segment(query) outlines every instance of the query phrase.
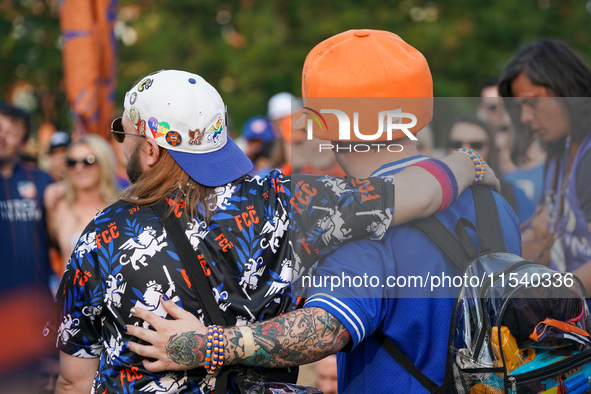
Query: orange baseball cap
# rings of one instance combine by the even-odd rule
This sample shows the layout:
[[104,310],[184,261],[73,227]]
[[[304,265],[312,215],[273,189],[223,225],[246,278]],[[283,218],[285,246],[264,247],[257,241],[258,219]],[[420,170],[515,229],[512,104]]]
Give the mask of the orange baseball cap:
[[[348,115],[353,129],[354,112],[358,112],[358,128],[365,134],[375,134],[379,121],[378,113],[382,111],[400,110],[401,112],[413,114],[416,118],[416,125],[407,129],[414,135],[431,121],[433,113],[433,88],[431,72],[424,56],[394,33],[384,31],[364,29],[365,30],[350,30],[336,35],[320,43],[308,54],[303,68],[302,89],[304,100],[304,106],[321,113],[321,109],[333,108],[341,110]],[[323,116],[327,127],[314,127],[314,136],[326,140],[339,140],[339,126],[336,115],[328,114]],[[403,130],[393,130],[391,138],[396,139],[405,137]],[[368,141],[360,138],[355,133],[350,133],[350,141]],[[389,139],[385,132],[372,140],[383,141]]]

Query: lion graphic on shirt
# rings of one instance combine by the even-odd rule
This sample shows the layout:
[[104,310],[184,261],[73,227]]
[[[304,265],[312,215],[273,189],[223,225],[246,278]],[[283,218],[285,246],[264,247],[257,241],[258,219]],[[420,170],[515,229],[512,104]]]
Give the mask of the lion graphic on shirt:
[[169,244],[163,240],[168,236],[165,229],[160,237],[156,237],[156,231],[151,226],[147,226],[143,228],[143,230],[137,237],[137,242],[132,238],[126,241],[118,250],[134,250],[129,259],[125,253],[119,259],[120,264],[125,265],[130,263],[135,270],[139,270],[139,266],[138,263],[144,266],[148,265],[146,261],[147,257],[152,257]]

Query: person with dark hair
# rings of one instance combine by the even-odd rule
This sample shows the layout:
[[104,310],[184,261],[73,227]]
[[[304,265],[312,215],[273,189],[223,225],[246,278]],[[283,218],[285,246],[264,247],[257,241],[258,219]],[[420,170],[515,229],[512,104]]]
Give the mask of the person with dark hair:
[[491,78],[484,81],[480,90],[480,100],[477,113],[478,118],[490,125],[494,132],[494,138],[495,144],[498,149],[498,168],[501,172],[502,179],[521,189],[534,207],[539,203],[541,197],[543,184],[543,170],[545,159],[545,152],[540,143],[539,138],[535,138],[529,145],[525,151],[520,150],[524,145],[523,140],[527,137],[522,133],[516,133],[512,130],[510,117],[505,108],[503,101],[498,92],[498,78]]
[[[0,104],[0,288],[0,312],[5,323],[0,330],[0,347],[2,351],[0,357],[0,392],[13,392],[26,393],[33,392],[31,377],[36,374],[36,364],[47,350],[39,340],[51,301],[49,285],[51,270],[49,259],[49,241],[46,224],[46,212],[44,200],[45,191],[51,180],[49,175],[22,162],[19,156],[23,149],[31,133],[31,121],[28,113],[8,104]],[[5,385],[16,384],[19,388],[7,389]]]
[[494,133],[490,126],[486,123],[474,116],[467,116],[458,119],[452,123],[448,135],[448,153],[452,152],[456,149],[464,148],[477,150],[481,156],[488,164],[499,176],[501,184],[501,194],[517,214],[521,223],[529,219],[534,212],[534,206],[521,189],[510,183],[503,180],[499,169],[498,148],[495,142]]
[[548,153],[545,169],[544,198],[536,214],[523,233],[523,243],[524,257],[544,263],[559,270],[573,272],[581,278],[589,292],[591,288],[591,171],[591,99],[591,69],[572,48],[562,41],[554,39],[543,39],[520,50],[508,63],[499,83],[500,94],[507,98],[506,105],[511,116],[515,132],[527,136],[520,148],[522,153],[536,135],[542,140]]
[[50,270],[48,250],[48,238],[45,217],[44,193],[51,180],[49,175],[37,169],[32,168],[20,162],[19,157],[31,133],[31,125],[30,116],[22,110],[4,103],[0,107],[0,171],[3,181],[0,190],[0,250],[2,250],[2,275],[0,275],[0,292],[16,287],[32,285],[39,288],[48,290]]
[[[289,178],[276,170],[266,177],[252,177],[253,163],[228,136],[226,107],[217,90],[198,75],[179,70],[163,70],[144,77],[126,93],[122,117],[113,120],[112,134],[123,146],[130,183],[117,202],[98,213],[85,229],[72,254],[57,295],[55,314],[45,333],[56,333],[56,345],[60,350],[60,375],[57,393],[129,393],[162,391],[190,393],[211,392],[216,386],[219,374],[207,374],[205,370],[154,373],[144,367],[141,357],[129,351],[129,342],[136,340],[126,333],[128,326],[145,325],[134,313],[142,308],[167,318],[161,301],[169,299],[177,302],[202,321],[209,320],[206,305],[194,293],[198,284],[189,279],[191,272],[180,260],[179,238],[185,236],[208,288],[200,290],[211,292],[228,325],[246,325],[293,310],[297,305],[291,291],[291,283],[322,255],[352,237],[380,238],[388,226],[431,213],[453,201],[454,181],[462,192],[475,177],[475,164],[465,155],[455,155],[435,164],[447,171],[439,179],[422,168],[411,168],[394,176],[395,185],[377,178],[362,181],[351,177],[334,188],[335,179],[316,176]],[[179,226],[180,237],[174,237],[160,221],[167,217]],[[485,184],[498,185],[493,173],[485,178]],[[179,350],[193,338],[179,337]],[[395,196],[396,217],[391,216]],[[235,371],[221,370],[225,373],[235,376]],[[357,211],[370,212],[357,217]],[[404,192],[412,187],[414,193]]]

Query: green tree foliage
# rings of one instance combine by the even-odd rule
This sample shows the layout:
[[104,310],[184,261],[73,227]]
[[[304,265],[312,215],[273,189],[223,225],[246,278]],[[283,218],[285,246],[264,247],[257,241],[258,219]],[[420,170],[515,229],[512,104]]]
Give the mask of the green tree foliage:
[[[15,0],[0,1],[0,100],[16,100],[16,104],[24,107],[33,113],[33,124],[36,126],[45,121],[53,123],[59,128],[66,129],[70,123],[69,110],[62,87],[63,71],[62,66],[57,1]],[[28,83],[33,89],[20,89],[24,94],[14,97],[14,88]]]
[[[504,65],[520,46],[539,38],[548,37],[562,38],[579,51],[587,61],[591,60],[589,41],[591,34],[591,1],[581,0],[500,0],[484,2],[469,0],[449,0],[438,2],[411,0],[392,2],[372,0],[285,1],[269,0],[120,0],[117,32],[120,42],[117,100],[119,112],[125,91],[142,75],[164,68],[184,69],[200,74],[221,91],[237,131],[248,116],[266,113],[267,99],[276,92],[289,91],[297,96],[301,94],[301,71],[306,55],[313,46],[336,33],[350,29],[367,28],[393,31],[424,53],[432,67],[435,96],[476,96],[482,80],[501,74]],[[53,0],[0,0],[0,67],[1,71],[0,86],[3,93],[20,78],[34,84],[38,100],[46,92],[54,92],[59,108],[65,107],[61,84],[61,55],[58,48],[59,23]],[[58,110],[57,123],[67,123],[67,115]]]

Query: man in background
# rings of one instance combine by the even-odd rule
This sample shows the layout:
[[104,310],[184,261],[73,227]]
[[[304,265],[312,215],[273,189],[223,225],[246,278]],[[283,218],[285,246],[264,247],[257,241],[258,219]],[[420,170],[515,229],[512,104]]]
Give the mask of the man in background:
[[2,250],[2,274],[0,278],[0,292],[16,287],[31,286],[44,290],[48,289],[49,268],[48,251],[48,240],[45,219],[45,207],[43,201],[45,189],[51,182],[50,175],[23,164],[19,157],[31,133],[30,115],[15,107],[4,104],[0,106],[0,172],[2,179],[0,190],[0,250]]
[[33,368],[45,349],[40,335],[51,298],[49,287],[50,268],[48,250],[48,238],[45,219],[44,193],[51,180],[49,175],[25,164],[21,161],[20,156],[31,133],[31,124],[29,114],[9,104],[0,104],[0,273],[0,296],[1,302],[0,313],[8,324],[3,324],[0,330],[0,392],[11,392],[28,393],[34,390],[30,377]]

